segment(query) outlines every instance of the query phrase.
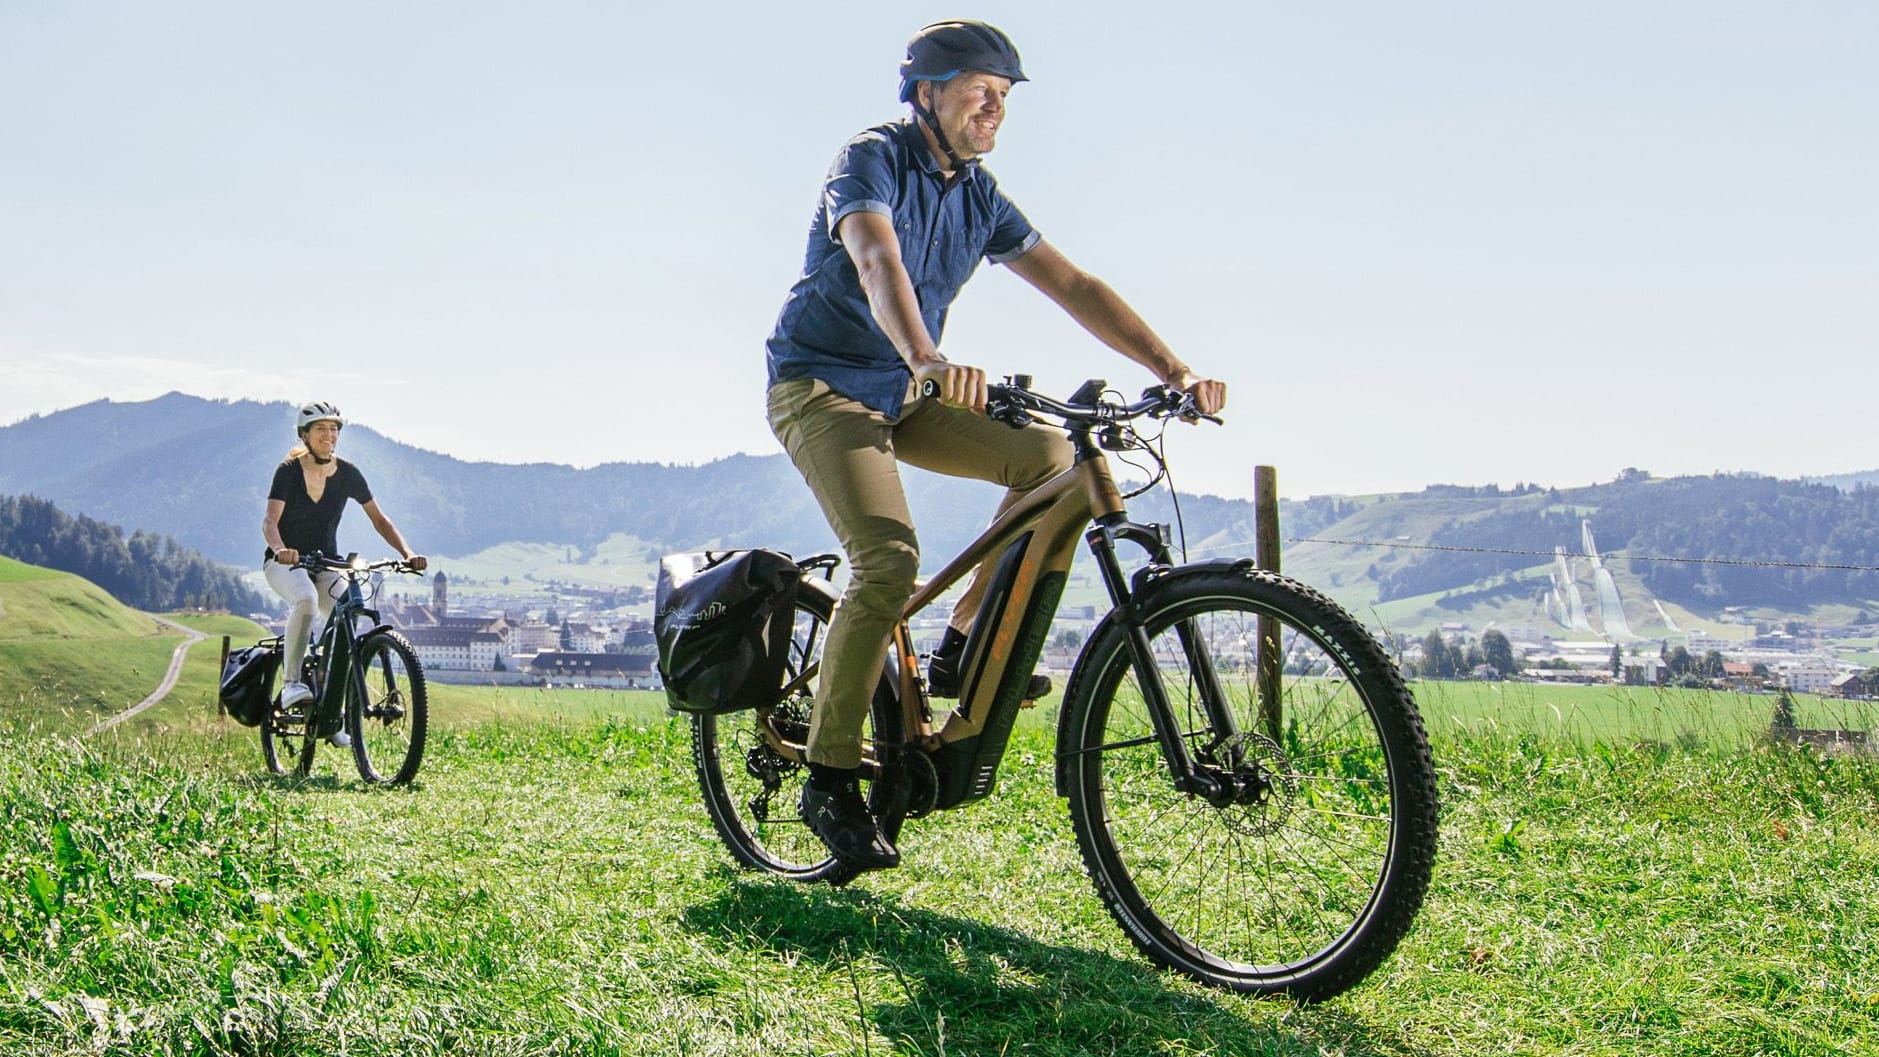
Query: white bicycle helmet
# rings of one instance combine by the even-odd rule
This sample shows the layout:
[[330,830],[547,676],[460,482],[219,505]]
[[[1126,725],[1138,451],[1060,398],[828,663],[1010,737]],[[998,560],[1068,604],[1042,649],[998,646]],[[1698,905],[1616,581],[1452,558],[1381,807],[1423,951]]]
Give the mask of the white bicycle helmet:
[[304,434],[311,425],[320,421],[332,421],[343,428],[345,421],[336,405],[321,401],[315,401],[303,405],[298,409],[296,429],[299,434]]

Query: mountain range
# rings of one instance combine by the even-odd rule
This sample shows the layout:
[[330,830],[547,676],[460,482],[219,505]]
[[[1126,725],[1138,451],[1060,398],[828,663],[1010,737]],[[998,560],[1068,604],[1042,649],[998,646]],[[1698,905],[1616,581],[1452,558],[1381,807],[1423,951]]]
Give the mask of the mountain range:
[[[1590,517],[1602,550],[1683,559],[1725,558],[1758,564],[1641,563],[1624,582],[1686,606],[1779,605],[1791,610],[1831,602],[1867,606],[1879,594],[1879,471],[1814,481],[1785,481],[1745,474],[1659,479],[1631,470],[1613,482],[1574,489],[1432,486],[1413,494],[1310,498],[1281,503],[1282,532],[1293,541],[1285,565],[1358,608],[1410,597],[1541,591],[1554,547],[1580,551]],[[536,541],[586,550],[619,533],[671,550],[762,545],[804,554],[835,547],[811,494],[784,455],[739,455],[694,466],[620,462],[581,469],[563,465],[469,462],[397,442],[363,425],[350,425],[342,436],[340,455],[362,467],[378,499],[416,548],[434,555],[467,556],[502,543]],[[170,536],[218,560],[253,569],[261,557],[260,522],[267,482],[292,441],[292,408],[284,403],[210,400],[172,393],[141,402],[99,401],[0,427],[0,494],[29,494],[53,501],[68,512]],[[938,561],[963,547],[983,525],[999,494],[993,486],[908,470],[905,480],[926,555]],[[1252,553],[1253,504],[1243,500],[1184,494],[1179,503],[1187,542],[1198,554]],[[342,528],[342,547],[373,554],[384,548],[356,513]],[[1138,520],[1170,521],[1174,510],[1164,489],[1131,503]]]
[[[508,541],[548,542],[585,549],[618,532],[678,549],[766,545],[803,553],[835,546],[813,497],[785,456],[736,455],[696,466],[614,462],[580,470],[566,465],[469,462],[397,442],[357,423],[343,431],[339,455],[361,467],[377,499],[415,548],[434,554],[463,556]],[[219,560],[243,566],[258,565],[262,551],[259,526],[270,476],[293,442],[293,408],[287,404],[212,400],[172,393],[142,402],[99,401],[0,427],[0,494],[31,494],[100,520],[163,532]],[[985,523],[1000,493],[993,486],[906,469],[908,495],[928,554],[950,553],[964,546]],[[1202,496],[1183,500],[1190,522],[1211,534],[1251,522],[1250,503]],[[342,547],[368,552],[384,549],[357,514],[342,523]]]

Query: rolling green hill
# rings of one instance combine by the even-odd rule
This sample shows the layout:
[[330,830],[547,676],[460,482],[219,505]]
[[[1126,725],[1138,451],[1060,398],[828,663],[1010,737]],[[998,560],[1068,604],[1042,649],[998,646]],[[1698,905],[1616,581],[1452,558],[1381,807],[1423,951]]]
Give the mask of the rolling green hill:
[[0,556],[0,642],[53,639],[89,639],[138,637],[161,633],[162,626],[147,616],[123,606],[98,587],[77,576],[35,566]]
[[[100,588],[79,577],[0,557],[0,729],[33,729],[76,732],[138,703],[159,684],[183,635],[173,627],[116,602]],[[260,629],[245,618],[202,614],[171,617],[212,637],[191,649],[177,686],[159,707],[139,719],[151,723],[189,713],[213,715],[222,633],[239,639],[258,637]]]

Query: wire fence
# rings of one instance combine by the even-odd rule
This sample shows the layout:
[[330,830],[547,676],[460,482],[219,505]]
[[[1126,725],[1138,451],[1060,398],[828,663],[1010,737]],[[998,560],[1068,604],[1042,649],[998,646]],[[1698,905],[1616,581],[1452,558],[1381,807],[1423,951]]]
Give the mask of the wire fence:
[[[1879,566],[1820,562],[1803,562],[1715,557],[1691,557],[1656,555],[1634,555],[1621,552],[1604,552],[1546,551],[1529,549],[1423,544],[1399,541],[1354,540],[1313,537],[1286,537],[1285,543],[1312,543],[1356,547],[1372,547],[1415,550],[1542,557],[1548,560],[1559,557],[1615,561],[1720,565],[1812,570],[1829,570],[1859,572],[1879,572]],[[1216,548],[1223,552],[1231,547]]]

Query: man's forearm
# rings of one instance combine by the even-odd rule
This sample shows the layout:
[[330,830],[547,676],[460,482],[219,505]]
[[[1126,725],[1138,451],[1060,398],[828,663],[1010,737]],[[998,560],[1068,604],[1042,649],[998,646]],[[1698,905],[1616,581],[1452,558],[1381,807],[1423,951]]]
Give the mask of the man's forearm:
[[876,322],[910,368],[941,359],[936,347],[927,333],[910,280],[904,269],[894,262],[873,261],[859,270],[860,283]]
[[1113,349],[1145,367],[1166,383],[1175,384],[1188,369],[1136,311],[1104,282],[1087,275],[1068,289],[1062,307],[1094,336]]

